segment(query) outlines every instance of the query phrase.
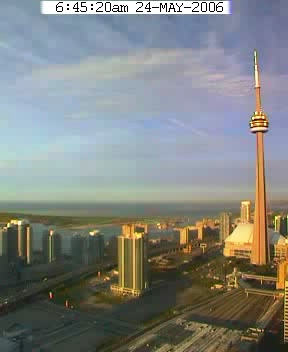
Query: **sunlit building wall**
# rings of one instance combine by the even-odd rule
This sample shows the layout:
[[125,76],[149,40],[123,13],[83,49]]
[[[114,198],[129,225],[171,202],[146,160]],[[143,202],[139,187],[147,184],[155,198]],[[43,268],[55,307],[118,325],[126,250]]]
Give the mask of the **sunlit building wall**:
[[188,244],[191,241],[190,236],[190,232],[188,227],[184,227],[186,228],[181,228],[180,231],[180,245]]
[[[223,251],[224,256],[228,257],[247,258],[251,258],[252,245],[254,225],[246,223],[242,223],[237,226],[234,230],[225,240],[225,245]],[[280,260],[286,258],[287,248],[288,243],[286,238],[278,233],[269,228],[267,230],[269,241],[269,246],[270,256],[276,258]]]
[[232,217],[231,213],[227,212],[223,212],[220,214],[219,231],[219,242],[223,243],[227,237],[231,234],[232,230]]
[[276,289],[281,289],[282,291],[285,287],[285,281],[288,274],[288,260],[283,260],[285,261],[280,262],[277,267],[277,276]]
[[111,286],[111,290],[115,292],[129,294],[138,296],[148,289],[148,261],[147,252],[148,238],[147,234],[143,232],[139,233],[140,232],[132,234],[124,234],[118,237],[118,266],[119,278],[118,285]]
[[42,241],[42,247],[44,259],[46,263],[51,263],[60,260],[62,255],[62,238],[60,234],[52,230],[45,230],[43,234]]
[[8,255],[8,241],[7,230],[4,228],[3,227],[0,231],[0,256],[5,257],[9,256]]
[[32,262],[32,254],[33,246],[32,242],[33,234],[32,228],[28,220],[19,220],[15,219],[17,220],[11,220],[9,224],[6,226],[11,227],[15,226],[17,230],[17,235],[18,253],[18,257],[22,258],[28,264]]
[[288,276],[286,276],[285,285],[284,303],[284,320],[284,343],[288,343]]
[[242,201],[241,204],[240,215],[241,213],[241,222],[244,223],[250,223],[251,221],[251,201],[249,201],[245,200],[247,201]]

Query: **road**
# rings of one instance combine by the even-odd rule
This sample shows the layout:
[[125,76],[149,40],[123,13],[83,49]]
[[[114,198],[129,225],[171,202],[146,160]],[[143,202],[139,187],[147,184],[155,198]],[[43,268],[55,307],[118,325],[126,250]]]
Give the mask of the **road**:
[[93,274],[103,270],[108,270],[116,265],[115,263],[104,263],[95,266],[95,265],[88,267],[83,268],[78,270],[74,272],[70,272],[52,279],[47,280],[40,283],[31,284],[28,288],[16,293],[15,294],[0,300],[0,307],[9,309],[10,307],[13,308],[19,303],[44,292],[48,290],[56,287],[60,285],[76,279],[81,280]]

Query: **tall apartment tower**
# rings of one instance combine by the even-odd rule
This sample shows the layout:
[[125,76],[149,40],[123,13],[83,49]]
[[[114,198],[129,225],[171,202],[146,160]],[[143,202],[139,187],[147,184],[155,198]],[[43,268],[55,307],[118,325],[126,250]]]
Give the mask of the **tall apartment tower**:
[[284,343],[288,343],[288,275],[286,276],[285,285],[284,303],[284,338]]
[[17,238],[18,248],[18,257],[23,258],[28,265],[32,262],[32,254],[33,244],[32,246],[33,235],[32,228],[27,220],[11,220],[9,224],[8,225],[13,227],[13,224],[16,228],[17,230],[17,234],[18,240]]
[[118,266],[119,276],[118,291],[134,295],[139,295],[148,288],[148,268],[147,247],[148,237],[146,233],[142,232],[136,232],[133,234],[123,234],[118,237]]
[[280,225],[281,215],[275,215],[274,220],[274,230],[277,232],[281,231],[280,230]]
[[104,236],[97,230],[90,232],[88,238],[88,262],[89,264],[93,264],[99,262],[104,256]]
[[46,230],[43,232],[42,243],[42,248],[44,259],[46,263],[51,263],[60,260],[62,255],[62,239],[60,234],[52,230]]
[[283,236],[287,236],[288,228],[287,224],[288,218],[287,220],[287,215],[276,215],[274,219],[274,225],[275,231],[280,233]]
[[255,111],[250,120],[250,131],[256,135],[256,185],[255,200],[254,223],[251,257],[251,263],[257,265],[266,265],[270,260],[269,245],[267,223],[266,185],[265,178],[264,144],[264,134],[268,132],[269,124],[268,118],[262,109],[260,87],[260,77],[259,73],[257,52],[255,49],[254,54],[254,63],[255,85],[256,104]]
[[84,265],[88,265],[89,263],[88,250],[88,243],[87,236],[84,236],[77,234],[71,238],[71,253],[72,259],[75,264]]
[[244,223],[250,223],[251,221],[251,201],[247,200],[243,201],[241,201],[241,222]]
[[7,257],[8,255],[8,240],[7,231],[3,227],[0,231],[0,256],[3,257]]
[[15,225],[8,223],[7,226],[2,229],[2,231],[7,233],[7,250],[8,262],[11,263],[15,263],[17,262],[18,254],[18,229]]
[[184,245],[189,243],[191,239],[190,236],[190,232],[188,227],[183,227],[185,228],[180,229],[180,245]]
[[232,214],[228,212],[223,212],[220,214],[219,233],[219,242],[222,243],[224,242],[227,237],[231,234],[232,230]]

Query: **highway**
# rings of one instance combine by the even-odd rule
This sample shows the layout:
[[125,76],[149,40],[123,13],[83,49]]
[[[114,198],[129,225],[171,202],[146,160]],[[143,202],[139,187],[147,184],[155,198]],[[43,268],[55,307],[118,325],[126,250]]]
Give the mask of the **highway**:
[[83,346],[83,351],[88,352],[95,352],[95,346],[99,345],[109,337],[125,337],[131,335],[139,334],[143,328],[140,323],[147,320],[160,313],[176,305],[176,293],[180,286],[187,286],[191,285],[191,280],[186,277],[180,278],[176,280],[164,282],[157,286],[150,295],[145,296],[140,300],[133,300],[105,311],[100,309],[92,312],[94,313],[81,312],[67,309],[63,306],[56,305],[49,301],[44,301],[34,300],[32,304],[26,305],[19,304],[33,297],[53,289],[62,285],[69,284],[73,280],[80,280],[99,271],[107,270],[116,264],[113,263],[106,263],[69,273],[31,286],[23,291],[9,297],[7,302],[1,301],[2,307],[8,307],[3,311],[10,314],[3,315],[0,319],[0,330],[3,331],[16,322],[31,328],[35,349],[32,351],[51,351],[56,352],[66,350],[70,352],[79,352],[79,345]]
[[108,270],[116,265],[115,263],[104,263],[95,266],[95,265],[64,274],[52,279],[47,280],[40,283],[31,284],[31,286],[15,294],[8,297],[4,298],[0,301],[0,307],[4,308],[8,310],[13,308],[19,303],[27,300],[42,293],[54,288],[61,284],[65,285],[64,284],[72,280],[81,280],[94,274],[100,271],[104,270]]
[[[0,308],[4,309],[8,311],[16,307],[18,303],[29,300],[31,298],[61,285],[65,286],[64,285],[73,280],[82,280],[100,271],[107,270],[114,268],[118,264],[115,262],[109,263],[104,263],[87,267],[71,272],[47,280],[40,283],[31,284],[28,288],[4,298],[0,298]],[[157,248],[157,255],[159,254],[159,250],[163,252],[167,252],[167,249],[171,250],[172,247],[179,248],[176,244],[162,248]],[[195,247],[195,248],[192,252],[192,256],[200,254],[199,251],[199,247]],[[151,254],[150,252],[150,257],[154,255],[153,250]]]

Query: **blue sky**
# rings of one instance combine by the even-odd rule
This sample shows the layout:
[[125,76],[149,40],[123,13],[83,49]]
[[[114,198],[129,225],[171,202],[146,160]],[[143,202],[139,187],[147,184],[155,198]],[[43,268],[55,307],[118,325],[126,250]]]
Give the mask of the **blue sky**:
[[261,75],[264,110],[270,119],[271,129],[265,137],[268,199],[284,199],[287,195],[287,175],[288,169],[287,152],[288,142],[287,95],[288,91],[287,58],[288,9],[286,0],[235,0],[232,5],[233,14],[224,16],[162,16],[153,15],[51,16],[39,14],[39,1],[8,0],[1,5],[0,22],[0,101],[1,107],[0,200],[103,201],[162,201],[229,200],[254,197],[255,137],[249,131],[249,119],[254,110],[253,71],[253,48],[258,48]]

